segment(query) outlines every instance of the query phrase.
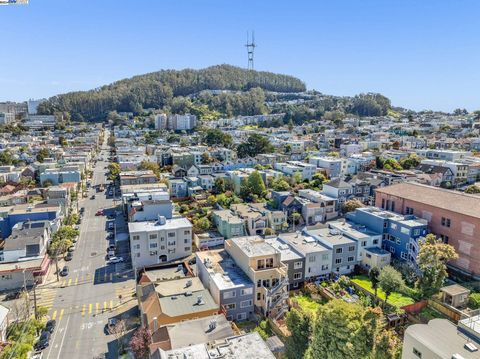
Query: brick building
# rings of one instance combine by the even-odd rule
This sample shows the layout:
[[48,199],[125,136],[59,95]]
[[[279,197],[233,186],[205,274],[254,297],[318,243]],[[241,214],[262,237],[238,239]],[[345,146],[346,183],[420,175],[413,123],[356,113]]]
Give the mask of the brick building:
[[460,257],[456,260],[451,262],[449,266],[480,279],[480,196],[470,195],[459,192],[413,183],[401,183],[376,190],[375,205],[380,208],[403,214],[411,214],[427,220],[430,231],[454,247]]

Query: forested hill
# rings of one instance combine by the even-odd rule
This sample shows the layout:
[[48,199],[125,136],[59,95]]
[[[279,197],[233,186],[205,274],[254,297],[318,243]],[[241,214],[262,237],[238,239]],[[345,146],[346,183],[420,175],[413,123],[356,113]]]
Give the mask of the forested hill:
[[153,108],[163,108],[170,105],[174,98],[187,96],[203,90],[219,90],[248,91],[255,88],[271,91],[288,93],[293,92],[301,92],[306,90],[305,84],[295,77],[267,72],[252,71],[228,65],[221,65],[199,70],[186,69],[182,70],[165,70],[137,76],[119,81],[90,91],[72,92],[52,97],[39,107],[40,113],[49,114],[56,112],[69,112],[74,119],[97,120],[103,119],[111,111],[139,113],[142,109]]

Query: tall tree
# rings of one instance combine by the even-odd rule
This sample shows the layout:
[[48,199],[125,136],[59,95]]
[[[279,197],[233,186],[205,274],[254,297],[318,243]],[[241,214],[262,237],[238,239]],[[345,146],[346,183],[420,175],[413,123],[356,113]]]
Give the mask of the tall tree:
[[419,278],[416,285],[424,297],[428,298],[437,293],[442,286],[447,274],[446,262],[459,258],[452,245],[444,243],[433,234],[428,234],[424,239],[420,241],[420,249],[417,258],[417,263],[423,274]]
[[249,156],[253,157],[259,154],[266,153],[273,153],[274,149],[268,138],[256,133],[257,134],[250,135],[246,142],[240,144],[237,148],[237,154],[239,158],[244,158]]
[[311,332],[311,320],[310,316],[306,314],[295,309],[292,309],[287,316],[286,323],[291,335],[287,338],[285,350],[287,358],[292,359],[303,358],[304,354],[308,348]]
[[393,292],[401,290],[405,286],[404,282],[400,273],[391,266],[386,266],[381,269],[378,279],[379,279],[379,284],[382,289],[385,293],[385,305],[387,302],[389,297]]
[[132,337],[130,341],[130,346],[133,352],[136,359],[147,359],[150,355],[150,351],[149,346],[152,342],[152,337],[150,331],[144,326],[138,328]]
[[379,268],[375,266],[371,268],[368,274],[369,276],[369,278],[372,284],[372,288],[374,289],[375,299],[375,303],[376,303],[378,299],[377,295],[379,284],[379,278],[380,272]]
[[312,359],[320,358],[325,359],[354,359],[363,358],[370,354],[372,349],[371,339],[368,339],[376,330],[379,318],[375,318],[375,312],[371,311],[367,312],[361,305],[357,304],[347,303],[341,300],[333,300],[319,308],[313,328],[311,344],[310,345],[305,358]]

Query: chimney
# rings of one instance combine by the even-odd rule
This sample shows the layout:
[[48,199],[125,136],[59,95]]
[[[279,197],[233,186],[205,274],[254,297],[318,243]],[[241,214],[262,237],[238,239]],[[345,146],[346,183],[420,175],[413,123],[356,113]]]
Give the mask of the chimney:
[[166,220],[165,216],[163,216],[159,215],[158,218],[157,224],[158,223],[160,225],[165,225],[166,221]]
[[196,304],[198,305],[202,305],[205,304],[203,300],[203,299],[202,295],[198,295],[200,296],[197,296],[197,300]]

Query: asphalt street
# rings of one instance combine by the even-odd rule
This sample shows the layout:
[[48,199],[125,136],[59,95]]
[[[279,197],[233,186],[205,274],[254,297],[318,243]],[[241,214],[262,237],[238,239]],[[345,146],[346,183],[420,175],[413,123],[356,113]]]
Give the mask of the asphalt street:
[[[108,243],[107,216],[94,216],[98,209],[106,209],[110,214],[114,211],[112,198],[107,198],[107,191],[95,193],[94,189],[90,189],[88,198],[80,200],[79,207],[84,207],[85,211],[80,228],[80,235],[72,261],[58,264],[60,268],[66,264],[70,270],[68,276],[60,277],[60,281],[37,287],[38,304],[49,309],[48,316],[58,322],[51,339],[50,345],[44,352],[45,359],[107,358],[116,358],[116,344],[114,335],[108,335],[105,329],[108,319],[113,317],[120,318],[125,310],[133,304],[134,282],[133,273],[129,265],[128,242],[118,247],[119,255],[126,259],[126,263],[108,265],[106,261]],[[92,185],[105,183],[108,162],[99,160],[94,169]],[[108,158],[108,149],[105,141],[100,158]],[[123,218],[119,215],[115,222],[121,223]],[[97,196],[93,201],[90,197],[94,192]]]

